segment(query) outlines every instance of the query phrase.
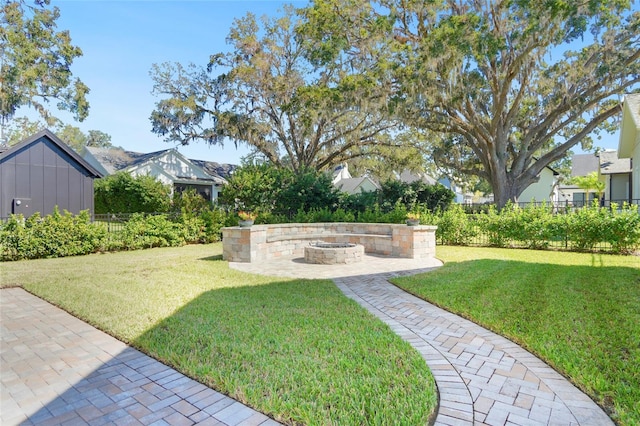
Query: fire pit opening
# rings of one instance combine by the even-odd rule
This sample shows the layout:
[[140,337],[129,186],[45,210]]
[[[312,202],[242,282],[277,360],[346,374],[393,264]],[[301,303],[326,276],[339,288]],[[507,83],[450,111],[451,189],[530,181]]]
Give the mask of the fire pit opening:
[[306,263],[321,264],[347,264],[361,262],[364,252],[364,246],[358,244],[320,241],[311,242],[311,243],[303,249]]
[[314,247],[323,248],[344,248],[355,247],[356,245],[357,244],[349,243],[336,243],[320,241],[316,241],[318,242],[314,242],[310,243],[310,246]]

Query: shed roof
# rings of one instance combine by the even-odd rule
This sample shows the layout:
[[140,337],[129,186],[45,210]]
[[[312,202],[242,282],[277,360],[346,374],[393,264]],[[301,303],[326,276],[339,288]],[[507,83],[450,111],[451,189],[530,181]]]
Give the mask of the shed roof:
[[53,133],[49,130],[45,129],[18,143],[0,152],[0,162],[17,152],[22,150],[29,149],[30,146],[45,138],[55,145],[71,158],[77,165],[86,170],[88,174],[96,178],[100,178],[104,175],[97,170],[66,144]]

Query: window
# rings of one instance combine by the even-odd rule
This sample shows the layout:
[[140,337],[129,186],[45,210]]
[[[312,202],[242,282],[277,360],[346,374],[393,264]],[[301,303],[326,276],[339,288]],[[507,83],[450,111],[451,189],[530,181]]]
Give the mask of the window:
[[209,185],[185,184],[180,183],[176,183],[174,186],[174,190],[179,193],[183,192],[190,189],[194,189],[198,194],[208,201],[212,201],[211,186]]
[[[585,205],[586,203],[585,204],[586,193],[584,192],[574,192],[573,195],[573,205],[576,207],[581,207]],[[589,195],[589,204],[591,204],[596,197],[596,195],[594,192],[590,192]]]

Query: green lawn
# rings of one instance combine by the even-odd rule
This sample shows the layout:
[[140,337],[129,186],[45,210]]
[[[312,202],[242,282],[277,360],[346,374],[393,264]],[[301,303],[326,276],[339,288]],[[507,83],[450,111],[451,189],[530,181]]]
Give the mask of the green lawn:
[[468,318],[522,345],[542,358],[586,392],[606,410],[619,425],[640,425],[640,257],[543,251],[438,246],[436,255],[445,262],[445,266],[434,272],[394,280],[395,284],[439,306]]
[[293,280],[268,278],[231,270],[221,258],[221,243],[63,258],[0,263],[0,282],[3,287],[19,285],[185,373],[285,423],[358,425],[367,424],[426,424],[436,405],[437,399],[434,381],[422,357],[380,321],[345,296],[329,280]]

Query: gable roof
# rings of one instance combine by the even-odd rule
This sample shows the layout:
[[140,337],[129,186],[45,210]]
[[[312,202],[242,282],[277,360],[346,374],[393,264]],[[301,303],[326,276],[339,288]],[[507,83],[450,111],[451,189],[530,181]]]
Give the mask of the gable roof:
[[111,174],[125,169],[134,168],[161,157],[170,152],[174,152],[185,161],[192,163],[196,167],[202,169],[203,172],[211,176],[213,180],[219,182],[228,178],[237,167],[236,165],[226,164],[222,164],[201,160],[188,159],[174,149],[169,149],[147,153],[142,153],[124,150],[120,148],[108,148],[86,147],[86,151],[97,161],[107,174]]
[[11,156],[19,151],[27,149],[32,145],[45,138],[61,150],[90,175],[96,178],[100,178],[104,175],[91,165],[53,133],[50,130],[46,129],[37,133],[17,144],[12,146],[7,149],[0,152],[0,161]]
[[334,182],[334,186],[338,189],[342,191],[350,194],[354,194],[358,192],[362,192],[361,187],[366,182],[370,182],[372,186],[378,189],[380,188],[377,183],[367,176],[362,177],[342,179],[336,182]]
[[404,170],[403,172],[399,174],[398,179],[405,183],[412,183],[416,181],[421,181],[429,185],[435,185],[439,182],[435,178],[425,173],[412,172],[408,170]]
[[599,153],[600,161],[600,173],[604,175],[612,174],[629,173],[632,171],[631,162],[631,158],[618,158],[618,154],[617,151],[604,151]]
[[582,176],[586,176],[593,172],[598,172],[599,166],[599,160],[596,155],[591,153],[592,154],[579,154],[573,155],[572,160],[571,177]]
[[635,145],[640,143],[640,93],[624,95],[623,114],[618,150],[620,158],[631,158]]
[[220,163],[202,160],[189,159],[191,162],[200,167],[207,173],[213,176],[218,176],[224,179],[229,179],[237,167],[237,165],[230,164],[226,163],[222,164]]
[[131,151],[127,151],[119,148],[84,147],[100,164],[108,174],[112,174],[123,169],[143,163],[150,159],[157,157],[169,151],[169,149],[148,153],[140,153]]

